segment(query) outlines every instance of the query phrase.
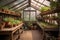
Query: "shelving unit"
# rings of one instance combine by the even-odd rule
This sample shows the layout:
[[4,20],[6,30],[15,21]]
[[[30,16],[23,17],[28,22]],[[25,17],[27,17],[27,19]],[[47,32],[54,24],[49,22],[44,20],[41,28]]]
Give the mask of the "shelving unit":
[[[20,38],[20,28],[22,27],[23,23],[21,23],[21,24],[15,27],[11,28],[5,28],[1,30],[0,31],[0,35],[9,35],[10,38],[6,40],[15,40]],[[18,33],[17,34],[17,32],[18,32]]]
[[[1,21],[5,22],[5,24],[3,28],[1,25],[2,29],[0,29],[0,35],[4,35],[2,36],[6,35],[10,35],[6,38],[8,39],[3,39],[6,40],[16,40],[20,39],[20,28],[22,27],[23,23],[24,22],[21,22],[17,24],[14,24],[17,26],[13,27],[12,28],[12,24],[10,28],[9,29],[9,25],[7,29],[5,26],[7,25],[6,22],[2,20],[0,20]],[[0,18],[4,19],[5,18],[9,18],[9,17],[14,19],[15,20],[21,20],[21,13],[17,13],[13,11],[2,9],[0,9]],[[9,22],[8,20],[7,22]],[[11,20],[12,20],[12,19],[11,18]],[[8,38],[8,37],[9,37],[10,38]]]
[[[57,40],[58,39],[57,36],[58,36],[58,32],[59,32],[59,26],[58,25],[59,23],[58,23],[59,21],[58,20],[60,20],[58,17],[59,11],[57,11],[58,10],[58,8],[57,9],[50,10],[40,13],[40,15],[41,17],[40,18],[37,18],[38,21],[37,21],[37,23],[43,31],[43,38],[44,40],[53,40],[53,38],[55,38],[55,40]],[[55,37],[55,32],[57,36]],[[49,39],[48,39],[48,37],[45,36],[49,36]],[[40,21],[39,21],[40,20]],[[51,33],[52,32],[52,33]],[[53,32],[54,32],[54,33]],[[53,33],[53,34],[52,33]],[[47,35],[46,35],[47,34]],[[52,35],[53,35],[53,36]]]
[[[44,40],[48,40],[48,38],[51,40],[53,40],[53,37],[57,39],[58,38],[54,37],[55,36],[51,33],[49,32],[57,32],[58,31],[58,27],[56,25],[56,27],[52,25],[46,24],[42,22],[37,22],[37,23],[43,31],[43,38]],[[52,37],[52,35],[53,35],[53,36]]]
[[20,18],[21,14],[22,13],[18,13],[13,11],[2,9],[0,9],[0,15],[2,13],[3,14],[15,16],[19,16]]

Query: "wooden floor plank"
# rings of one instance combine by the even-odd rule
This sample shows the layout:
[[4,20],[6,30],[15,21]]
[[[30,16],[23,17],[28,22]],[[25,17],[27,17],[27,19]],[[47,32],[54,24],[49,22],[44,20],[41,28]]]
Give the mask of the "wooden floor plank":
[[20,40],[42,40],[42,36],[40,32],[37,30],[26,30],[28,31],[24,31],[21,35]]

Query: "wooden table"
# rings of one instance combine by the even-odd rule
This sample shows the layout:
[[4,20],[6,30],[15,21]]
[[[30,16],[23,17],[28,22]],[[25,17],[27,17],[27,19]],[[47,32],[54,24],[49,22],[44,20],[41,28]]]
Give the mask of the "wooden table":
[[[9,35],[10,39],[9,40],[15,40],[17,38],[14,39],[14,34],[17,30],[19,34],[20,27],[22,27],[23,23],[21,23],[21,24],[15,27],[9,28],[5,28],[1,30],[0,31],[0,35]],[[19,36],[20,38],[20,35]]]

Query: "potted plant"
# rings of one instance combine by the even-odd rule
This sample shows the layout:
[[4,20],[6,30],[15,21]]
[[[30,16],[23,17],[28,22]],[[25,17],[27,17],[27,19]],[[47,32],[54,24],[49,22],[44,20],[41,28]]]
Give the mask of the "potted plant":
[[51,8],[49,7],[41,7],[41,14],[45,14],[50,13]]
[[12,21],[15,19],[11,18],[5,17],[7,18],[2,19],[5,21],[5,26],[6,28],[10,28],[13,27]]
[[7,13],[9,13],[10,9],[9,11],[9,6],[3,6],[5,7],[0,7],[2,11],[2,12]]
[[50,7],[41,7],[40,11],[41,9],[41,12],[44,12],[50,10]]

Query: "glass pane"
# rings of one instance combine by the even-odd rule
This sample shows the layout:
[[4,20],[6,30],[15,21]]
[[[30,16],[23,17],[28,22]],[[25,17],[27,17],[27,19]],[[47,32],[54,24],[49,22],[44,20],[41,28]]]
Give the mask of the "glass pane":
[[34,8],[30,7],[27,8],[23,10],[36,10]]
[[34,8],[39,9],[41,7],[34,5],[36,4],[31,3],[31,6],[36,7]]
[[25,4],[26,3],[28,2],[26,1],[18,5],[11,9],[19,8],[18,7]]
[[6,5],[7,4],[15,0],[0,0],[0,6]]
[[35,17],[35,12],[31,12],[30,17],[30,21],[35,21],[36,20]]
[[28,8],[24,9],[25,10],[31,10],[29,6]]
[[35,9],[31,7],[31,10],[35,10]]
[[35,0],[38,1],[41,3],[45,0]]
[[33,0],[31,4],[39,7],[40,6],[42,5],[34,1]]
[[43,3],[44,4],[48,6],[50,6],[50,2],[45,0]]
[[15,10],[19,10],[27,6],[28,4],[29,3],[25,4],[25,5],[18,8]]
[[25,0],[18,0],[14,2],[9,5],[11,7],[18,4],[19,3]]
[[24,19],[25,21],[29,21],[29,12],[24,12]]
[[42,3],[44,1],[45,0],[40,0],[38,1]]

